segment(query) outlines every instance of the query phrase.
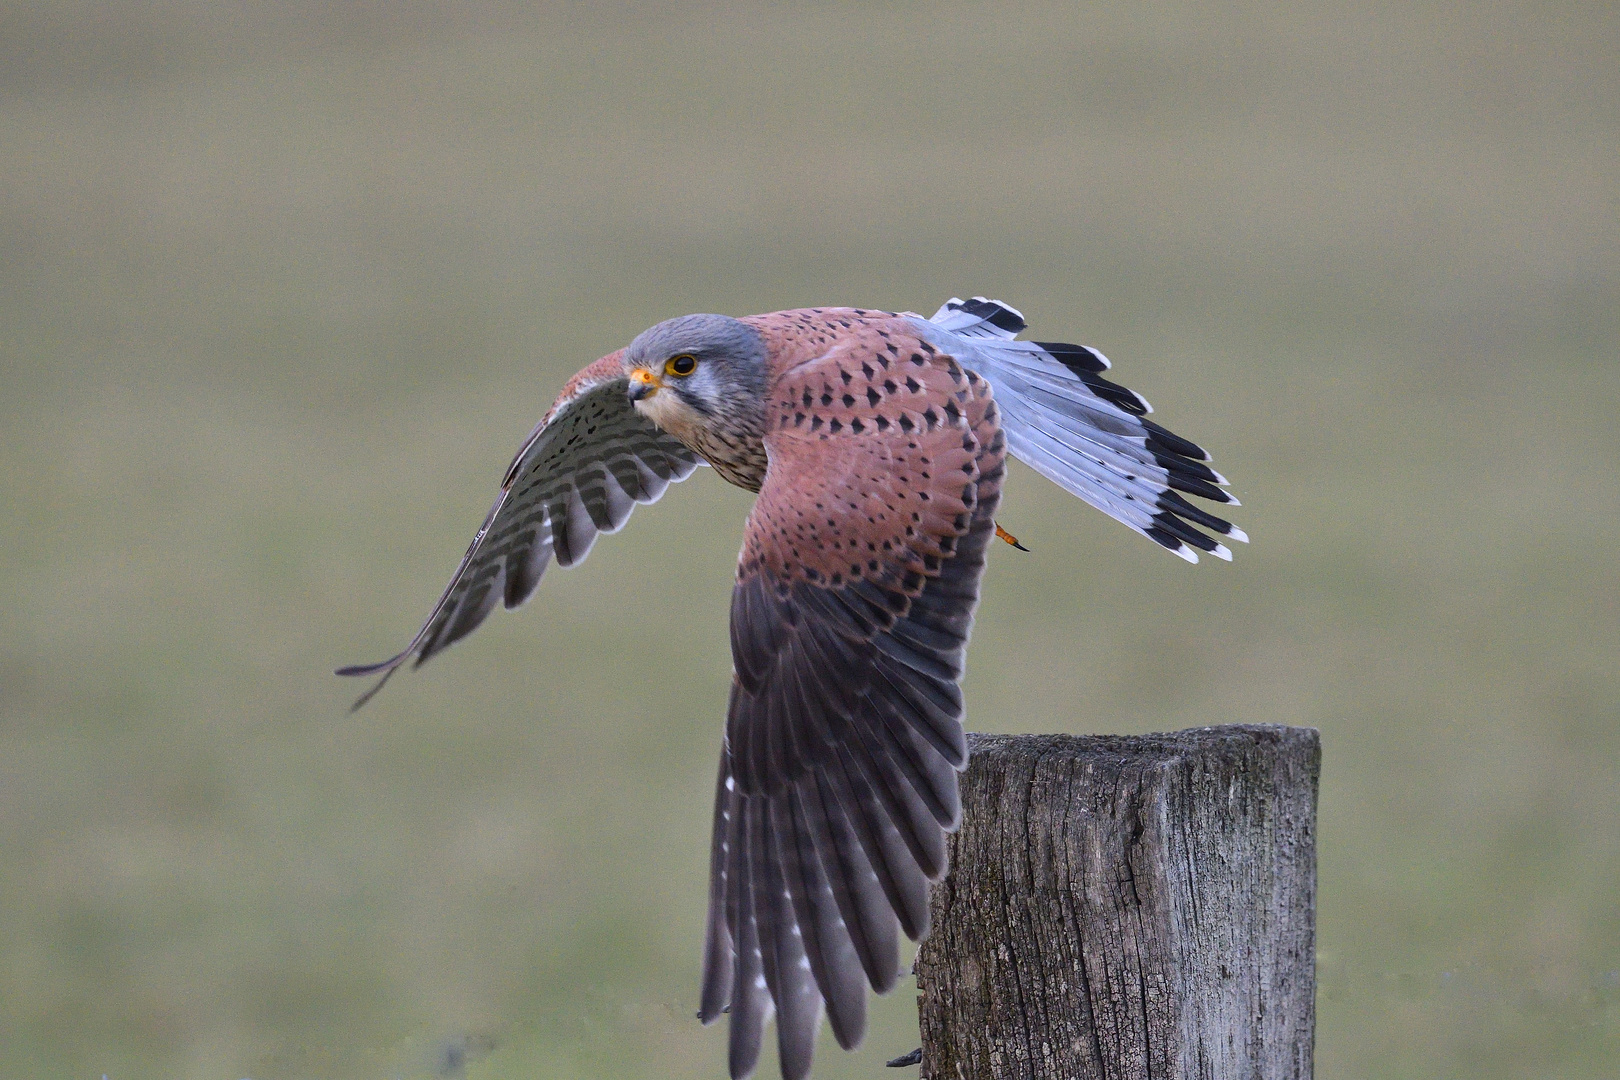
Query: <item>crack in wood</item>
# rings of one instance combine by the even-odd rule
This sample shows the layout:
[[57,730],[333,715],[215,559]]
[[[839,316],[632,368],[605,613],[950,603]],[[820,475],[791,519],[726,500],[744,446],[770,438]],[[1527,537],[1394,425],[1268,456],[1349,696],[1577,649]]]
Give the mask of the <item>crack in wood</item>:
[[1317,734],[1305,728],[1231,726],[1144,737],[971,736],[972,760],[962,779],[963,826],[950,843],[950,874],[933,891],[933,932],[916,959],[924,1080],[1170,1080],[1237,1077],[1311,1079],[1314,1032],[1315,811],[1320,752]]

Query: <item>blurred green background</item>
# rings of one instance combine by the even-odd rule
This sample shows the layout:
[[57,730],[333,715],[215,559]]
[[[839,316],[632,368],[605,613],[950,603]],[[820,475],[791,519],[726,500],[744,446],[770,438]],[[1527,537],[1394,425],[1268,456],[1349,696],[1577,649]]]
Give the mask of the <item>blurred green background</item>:
[[[1321,728],[1319,1077],[1612,1077],[1620,1060],[1620,424],[1620,16],[1613,4],[719,5],[4,3],[0,24],[0,1076],[110,1078],[721,1077],[725,1034],[693,1022],[712,778],[728,675],[728,586],[748,496],[703,473],[598,548],[590,561],[353,716],[333,666],[392,654],[419,624],[484,513],[510,454],[569,373],[665,316],[841,303],[929,311],[951,294],[990,293],[1023,308],[1036,336],[1098,345],[1173,430],[1209,445],[1244,503],[1237,563],[1187,566],[1016,466],[1001,518],[1035,553],[995,552],[966,680],[972,729],[1136,733],[1242,720]],[[865,1048],[845,1056],[824,1039],[818,1077],[871,1077],[917,1041],[910,983],[878,1004]]]

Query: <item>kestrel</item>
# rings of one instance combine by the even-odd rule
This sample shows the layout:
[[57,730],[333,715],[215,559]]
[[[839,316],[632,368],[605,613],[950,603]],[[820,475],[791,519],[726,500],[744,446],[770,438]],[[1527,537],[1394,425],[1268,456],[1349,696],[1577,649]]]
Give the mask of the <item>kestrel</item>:
[[708,1024],[730,1010],[729,1071],[737,1079],[755,1070],[767,1020],[775,1013],[782,1075],[792,1080],[807,1076],[823,1010],[839,1045],[851,1049],[864,1037],[866,986],[884,993],[897,981],[899,931],[917,941],[929,930],[929,883],[946,872],[945,835],[959,824],[958,773],[967,762],[960,679],[1009,452],[1075,495],[1191,562],[1200,550],[1230,560],[1229,549],[1205,533],[1246,541],[1241,529],[1189,503],[1181,493],[1235,505],[1203,449],[1147,420],[1148,402],[1100,376],[1110,361],[1088,346],[1018,340],[1026,322],[1016,309],[981,297],[947,302],[933,317],[844,307],[789,310],[739,319],[703,313],[664,321],[575,375],[515,456],[488,516],[431,614],[405,650],[383,663],[341,669],[341,675],[381,675],[357,709],[407,660],[419,665],[476,628],[499,602],[512,609],[529,599],[551,559],[566,567],[583,560],[598,534],[619,530],[633,510],[707,463],[726,481],[758,494],[745,526],[731,605],[732,680],[716,789],[700,1019]]

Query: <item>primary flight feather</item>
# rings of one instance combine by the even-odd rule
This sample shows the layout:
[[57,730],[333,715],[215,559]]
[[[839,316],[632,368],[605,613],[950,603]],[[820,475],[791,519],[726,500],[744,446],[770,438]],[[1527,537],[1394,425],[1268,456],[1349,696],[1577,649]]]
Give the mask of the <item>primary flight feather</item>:
[[806,1077],[823,1011],[840,1046],[854,1047],[864,1035],[866,986],[886,992],[897,979],[900,931],[915,940],[928,932],[928,883],[945,874],[945,834],[959,824],[957,776],[967,759],[959,681],[1009,452],[1080,498],[1193,563],[1199,551],[1231,559],[1217,536],[1246,541],[1241,530],[1182,496],[1236,505],[1202,448],[1147,420],[1147,401],[1101,376],[1109,360],[1086,346],[1019,340],[1024,317],[1010,306],[982,298],[949,300],[933,317],[851,308],[799,309],[743,318],[693,314],[661,323],[576,374],[516,455],[494,505],[432,613],[404,651],[384,662],[341,669],[338,674],[382,676],[354,707],[365,704],[403,663],[419,664],[474,630],[499,602],[512,609],[532,595],[551,559],[566,567],[584,558],[598,534],[621,528],[637,502],[650,502],[705,462],[727,481],[759,494],[746,523],[731,606],[732,682],[716,792],[700,1020],[730,1012],[729,1075],[746,1077],[756,1068],[766,1021],[775,1015],[782,1075]]

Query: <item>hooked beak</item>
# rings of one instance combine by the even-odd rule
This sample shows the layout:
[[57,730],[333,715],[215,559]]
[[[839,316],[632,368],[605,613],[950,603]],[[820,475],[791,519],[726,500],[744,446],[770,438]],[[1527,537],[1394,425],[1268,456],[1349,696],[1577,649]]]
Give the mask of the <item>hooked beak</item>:
[[662,383],[658,376],[644,369],[638,368],[629,372],[628,397],[633,402],[640,401],[654,394],[662,387]]

